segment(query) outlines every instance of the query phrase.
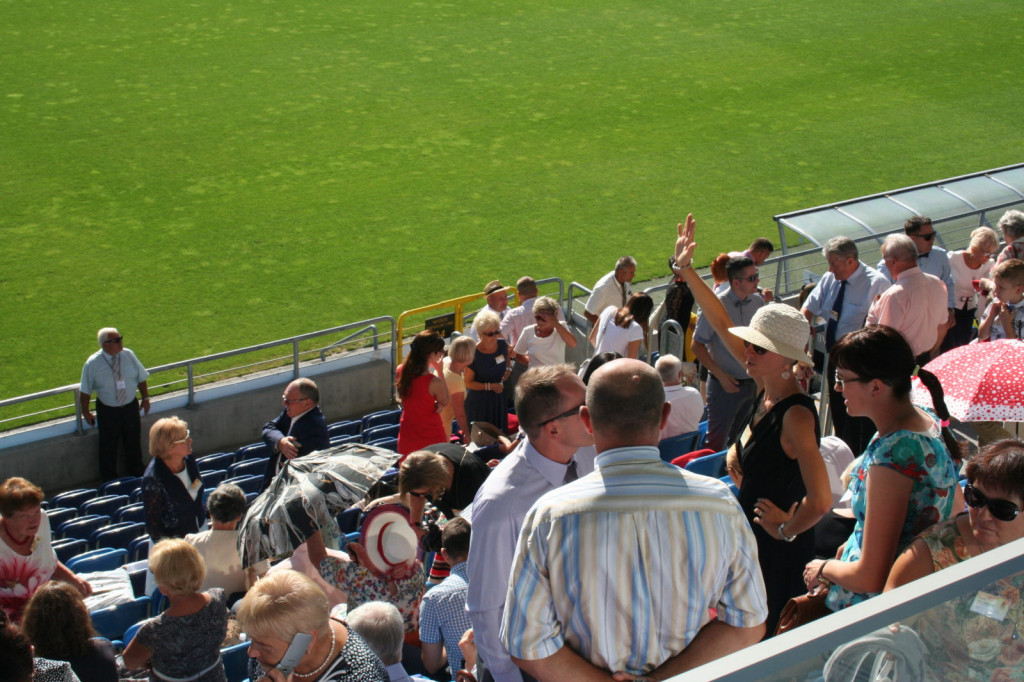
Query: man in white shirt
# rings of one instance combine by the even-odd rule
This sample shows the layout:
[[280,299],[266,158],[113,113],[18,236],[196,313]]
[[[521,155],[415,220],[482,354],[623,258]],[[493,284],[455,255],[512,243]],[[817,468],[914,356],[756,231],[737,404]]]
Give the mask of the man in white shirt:
[[[664,387],[666,401],[672,405],[666,422],[660,433],[660,441],[697,430],[704,410],[704,402],[698,390],[688,385],[684,385],[684,363],[675,355],[667,354],[659,357],[655,366]],[[685,363],[690,366],[695,374],[695,366],[691,363]]]
[[[517,289],[520,305],[508,311],[506,315],[501,319],[500,330],[510,349],[514,349],[519,338],[525,328],[534,324],[533,306],[539,294],[538,285],[532,277],[524,276],[517,281]],[[505,382],[505,394],[510,406],[514,403],[514,388],[522,374],[526,371],[527,366],[520,363],[512,363],[512,375]],[[564,323],[565,319],[560,307],[557,314],[558,321]]]
[[[497,315],[500,321],[509,313],[508,302],[508,292],[499,280],[494,280],[485,285],[484,292],[487,303],[477,314],[486,310],[489,310]],[[475,340],[480,340],[475,330],[471,324],[466,333]]]
[[544,494],[593,471],[595,453],[592,437],[583,426],[578,413],[585,400],[586,388],[569,365],[556,365],[528,370],[522,377],[516,391],[516,406],[520,424],[527,438],[493,470],[475,497],[472,518],[473,530],[470,543],[467,604],[478,652],[478,668],[486,669],[477,679],[520,682],[524,679],[499,637],[509,575],[521,525],[530,506]]
[[613,271],[605,275],[596,283],[592,293],[585,306],[584,315],[591,324],[596,324],[602,311],[609,306],[620,308],[624,306],[630,294],[630,284],[635,276],[637,264],[634,258],[627,255],[619,258]]

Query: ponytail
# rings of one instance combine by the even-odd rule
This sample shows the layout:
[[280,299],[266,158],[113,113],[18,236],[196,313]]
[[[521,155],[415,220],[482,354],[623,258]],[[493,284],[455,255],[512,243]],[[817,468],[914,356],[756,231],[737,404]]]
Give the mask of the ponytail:
[[954,461],[958,466],[962,460],[963,450],[962,445],[954,436],[949,426],[950,415],[944,400],[944,394],[941,384],[936,376],[928,370],[919,367],[917,376],[929,391],[935,411],[940,420],[942,437],[949,452]]

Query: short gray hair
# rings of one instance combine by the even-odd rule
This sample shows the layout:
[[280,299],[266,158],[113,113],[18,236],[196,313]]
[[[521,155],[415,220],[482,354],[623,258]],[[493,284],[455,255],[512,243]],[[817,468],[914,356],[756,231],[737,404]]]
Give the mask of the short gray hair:
[[843,258],[859,258],[858,248],[855,242],[851,239],[845,236],[838,236],[830,239],[826,242],[823,248],[823,255],[827,258],[831,255]]
[[670,354],[666,354],[660,356],[657,360],[655,366],[663,384],[675,384],[681,381],[682,377],[682,362],[675,356]]
[[883,242],[881,249],[884,258],[890,258],[898,262],[909,263],[917,263],[917,252],[915,244],[911,238],[903,234],[890,234]]
[[626,255],[619,258],[616,263],[615,267],[615,271],[617,272],[627,267],[631,267],[636,268],[637,264],[636,260],[632,256]]
[[111,327],[104,327],[99,330],[97,334],[97,339],[99,347],[102,349],[105,341],[108,335],[119,335],[118,329]]
[[999,248],[1000,241],[999,236],[992,228],[986,227],[979,227],[972,231],[970,243],[972,245],[976,244],[984,250],[987,245],[994,251]]
[[401,662],[405,631],[404,619],[395,605],[387,602],[373,601],[363,604],[347,613],[346,620],[348,626],[365,640],[367,644],[386,666]]
[[319,404],[320,394],[317,386],[313,380],[308,378],[299,378],[290,383],[289,386],[294,386],[302,397],[309,399],[315,404]]
[[223,483],[211,492],[207,500],[206,508],[213,520],[222,523],[229,523],[244,516],[246,509],[246,501],[245,494],[239,486],[228,483]]
[[557,317],[559,309],[558,304],[555,300],[547,296],[538,297],[533,306],[533,311],[536,312],[546,313]]
[[998,223],[998,227],[1003,230],[1007,237],[1011,237],[1015,240],[1024,236],[1024,212],[1014,209],[1010,209],[1000,219]]

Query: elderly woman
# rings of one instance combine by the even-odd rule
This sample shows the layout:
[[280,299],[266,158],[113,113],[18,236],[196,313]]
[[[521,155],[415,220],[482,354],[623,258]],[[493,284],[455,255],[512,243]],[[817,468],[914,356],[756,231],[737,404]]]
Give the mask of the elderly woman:
[[525,327],[516,343],[514,350],[516,361],[532,368],[565,363],[565,347],[575,348],[577,343],[574,335],[558,318],[559,312],[558,303],[546,295],[535,300],[532,311],[534,316],[535,324]]
[[228,596],[243,593],[269,570],[269,562],[265,560],[247,568],[243,569],[238,549],[238,525],[244,516],[247,508],[245,494],[238,486],[231,484],[221,484],[208,496],[206,508],[211,520],[211,527],[207,530],[185,536],[185,540],[197,549],[206,567],[206,576],[200,589],[221,588]]
[[239,625],[249,638],[249,679],[255,682],[262,680],[285,682],[289,677],[276,670],[293,639],[299,633],[312,634],[312,639],[294,669],[291,678],[305,682],[388,682],[389,678],[382,663],[359,635],[349,630],[343,622],[330,616],[330,605],[322,590],[309,578],[295,571],[280,571],[259,581],[242,600],[238,614]]
[[425,446],[445,441],[446,437],[440,412],[449,402],[449,396],[440,363],[444,355],[444,340],[436,331],[425,330],[418,333],[411,342],[409,355],[397,371],[396,387],[402,410],[397,451],[404,456]]
[[192,441],[187,423],[177,417],[161,418],[151,426],[149,437],[149,450],[153,458],[148,465],[141,482],[142,496],[145,511],[147,532],[154,543],[163,538],[179,537],[198,532],[204,521],[203,497],[204,487],[198,468],[192,455]]
[[965,345],[970,342],[978,304],[978,295],[973,282],[988,277],[994,263],[991,256],[999,251],[998,235],[989,227],[980,227],[971,232],[971,240],[967,249],[949,252],[948,256],[955,287],[955,324],[947,333],[942,346],[943,351]]
[[45,584],[35,593],[25,609],[22,628],[32,641],[35,654],[44,658],[69,662],[73,671],[82,682],[116,682],[119,678],[113,649],[109,640],[98,637],[91,623],[89,612],[79,591],[66,583],[52,581]]
[[48,517],[40,510],[44,495],[42,490],[24,478],[12,477],[0,484],[0,606],[14,623],[20,622],[22,611],[37,589],[52,578],[69,583],[87,597],[92,591],[88,582],[78,577],[59,561],[51,545],[51,532]]
[[509,359],[509,348],[505,340],[500,337],[500,321],[497,315],[485,309],[479,313],[474,320],[473,327],[479,338],[473,359],[464,370],[466,393],[465,407],[468,420],[470,424],[475,421],[489,422],[505,433],[508,427],[508,419],[503,382],[510,376]]
[[225,682],[226,678],[219,648],[225,637],[228,617],[223,590],[215,588],[206,592],[200,592],[205,575],[205,566],[196,549],[182,539],[167,539],[156,544],[149,555],[149,568],[160,592],[168,598],[169,606],[163,613],[145,621],[124,651],[123,662],[128,669],[139,669],[148,665],[151,671],[150,682],[161,682],[165,680],[185,679],[195,682]]
[[443,372],[448,391],[449,401],[441,412],[442,425],[446,433],[446,440],[450,439],[452,434],[453,422],[457,422],[460,432],[460,442],[466,442],[470,437],[470,426],[465,407],[466,391],[464,372],[467,366],[472,363],[476,352],[476,344],[471,337],[461,336],[453,340],[443,361]]
[[616,309],[613,305],[606,308],[600,315],[598,323],[591,332],[590,341],[595,349],[595,355],[607,352],[617,353],[622,357],[638,359],[640,344],[646,340],[648,332],[648,320],[654,303],[648,294],[639,292],[631,295],[624,307]]
[[1024,212],[1012,208],[1006,212],[999,221],[998,226],[1002,233],[1006,246],[998,255],[996,262],[998,264],[1011,259],[1024,259]]

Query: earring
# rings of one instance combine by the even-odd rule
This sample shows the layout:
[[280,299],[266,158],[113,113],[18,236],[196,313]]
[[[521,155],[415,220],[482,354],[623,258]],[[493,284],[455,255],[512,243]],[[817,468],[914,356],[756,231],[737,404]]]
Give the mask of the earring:
[[784,380],[788,380],[792,375],[790,371],[786,370],[782,372],[781,377]]

